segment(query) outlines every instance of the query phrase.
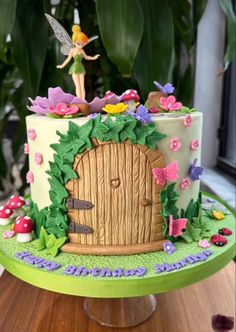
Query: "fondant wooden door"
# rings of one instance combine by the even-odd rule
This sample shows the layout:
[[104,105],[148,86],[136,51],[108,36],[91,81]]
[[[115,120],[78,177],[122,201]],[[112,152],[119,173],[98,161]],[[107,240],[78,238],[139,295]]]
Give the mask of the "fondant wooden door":
[[91,205],[89,209],[79,208],[70,208],[68,211],[70,221],[80,225],[84,225],[93,231],[87,234],[75,233],[69,233],[70,242],[79,244],[108,246],[111,245],[128,245],[146,243],[162,239],[162,230],[163,222],[160,212],[161,207],[159,193],[161,188],[154,180],[151,169],[155,167],[164,167],[164,160],[162,155],[159,150],[153,151],[146,146],[123,143],[106,143],[100,143],[92,149],[82,155],[78,155],[75,160],[74,168],[78,174],[78,179],[69,181],[66,186],[70,198],[86,201]]

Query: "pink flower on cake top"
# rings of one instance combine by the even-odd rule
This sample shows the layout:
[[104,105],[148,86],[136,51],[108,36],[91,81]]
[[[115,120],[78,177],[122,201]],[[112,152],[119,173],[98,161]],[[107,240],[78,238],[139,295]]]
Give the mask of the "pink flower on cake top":
[[64,103],[60,103],[55,106],[51,106],[49,107],[50,113],[60,116],[65,116],[72,115],[76,114],[80,112],[79,107],[77,106],[71,105],[73,106],[68,106],[68,105]]
[[160,105],[161,108],[166,111],[176,111],[181,109],[183,105],[182,104],[181,102],[176,102],[176,100],[175,96],[171,95],[167,97],[160,97],[159,101]]

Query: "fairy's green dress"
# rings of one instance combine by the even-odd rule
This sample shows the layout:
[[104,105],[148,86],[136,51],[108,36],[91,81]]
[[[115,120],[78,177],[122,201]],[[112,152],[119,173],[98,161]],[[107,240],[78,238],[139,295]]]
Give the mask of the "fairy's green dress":
[[82,54],[76,54],[73,59],[74,59],[74,63],[71,66],[69,70],[69,74],[83,74],[87,73],[85,71],[84,65],[83,67],[82,61],[83,57]]

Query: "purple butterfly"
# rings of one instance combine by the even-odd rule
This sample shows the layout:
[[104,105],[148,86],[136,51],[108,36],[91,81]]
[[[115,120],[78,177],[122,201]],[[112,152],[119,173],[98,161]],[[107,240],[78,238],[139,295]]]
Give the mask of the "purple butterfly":
[[197,160],[198,159],[194,159],[194,161],[192,165],[190,167],[189,171],[189,175],[192,181],[200,180],[199,179],[200,177],[203,173],[204,168],[200,166],[196,166]]
[[128,109],[127,114],[128,114],[136,119],[141,122],[146,124],[151,122],[152,120],[152,118],[147,108],[146,108],[142,105],[141,105],[137,108],[136,112],[133,112],[129,110]]
[[162,92],[168,94],[172,94],[174,92],[175,88],[171,83],[166,83],[163,87],[159,82],[155,81],[154,80],[154,84],[158,90],[159,89]]

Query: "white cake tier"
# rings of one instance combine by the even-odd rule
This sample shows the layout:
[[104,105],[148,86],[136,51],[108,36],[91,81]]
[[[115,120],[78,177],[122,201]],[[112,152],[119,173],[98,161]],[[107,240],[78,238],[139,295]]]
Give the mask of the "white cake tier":
[[[177,205],[180,208],[186,208],[191,198],[195,200],[198,198],[200,181],[191,181],[189,188],[185,190],[180,189],[179,185],[182,179],[187,177],[189,168],[193,162],[197,157],[197,164],[200,165],[201,151],[202,115],[198,112],[191,113],[192,121],[191,127],[184,127],[184,119],[186,115],[167,114],[157,115],[153,115],[153,120],[156,124],[159,132],[168,136],[158,142],[158,146],[164,157],[166,165],[174,161],[178,161],[179,167],[179,176],[175,190],[179,193]],[[78,125],[83,125],[89,118],[61,119],[49,118],[45,116],[31,115],[26,117],[27,126],[27,130],[31,129],[35,130],[36,136],[34,140],[28,139],[29,147],[29,169],[33,174],[34,180],[31,184],[31,195],[32,199],[38,206],[41,209],[51,204],[49,193],[50,186],[48,180],[49,176],[46,172],[49,168],[49,161],[53,161],[53,155],[55,152],[49,145],[60,142],[56,130],[64,134],[67,133],[69,121],[72,121]],[[170,148],[170,139],[177,138],[181,142],[181,146],[179,150],[174,152]],[[41,153],[43,160],[39,165],[35,161],[35,153]],[[191,149],[190,146],[193,140],[199,140],[199,147],[195,150]]]

